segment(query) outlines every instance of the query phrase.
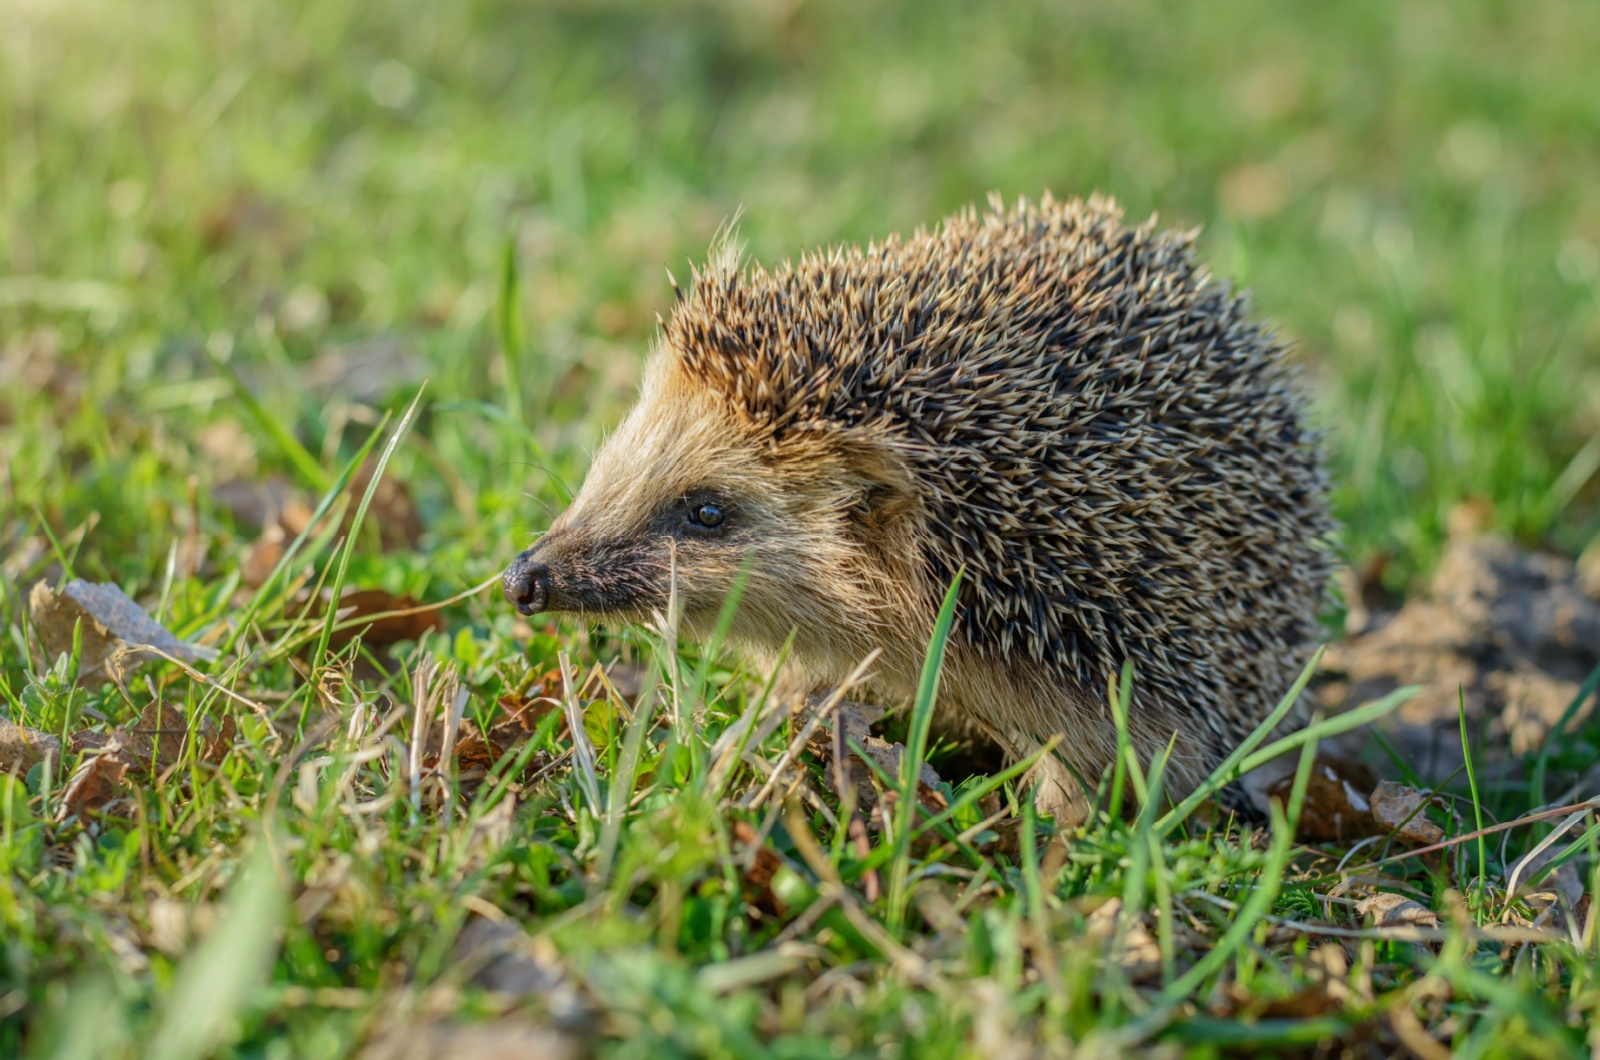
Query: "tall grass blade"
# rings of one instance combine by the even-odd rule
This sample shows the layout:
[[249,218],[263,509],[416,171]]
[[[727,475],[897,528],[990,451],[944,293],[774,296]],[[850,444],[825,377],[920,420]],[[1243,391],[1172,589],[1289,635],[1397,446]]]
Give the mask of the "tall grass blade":
[[1165,1005],[1176,1005],[1193,993],[1209,978],[1224,967],[1250,936],[1277,898],[1291,849],[1296,826],[1303,807],[1317,743],[1315,738],[1304,741],[1286,812],[1276,801],[1269,803],[1272,837],[1262,872],[1223,937],[1190,968],[1162,991],[1161,1000]]
[[326,492],[331,485],[329,477],[318,461],[284,425],[263,406],[253,391],[236,372],[230,363],[218,356],[206,346],[206,353],[214,366],[228,378],[235,396],[250,417],[294,466],[306,483],[318,492]]
[[939,680],[962,579],[962,571],[958,570],[943,600],[936,620],[920,677],[901,766],[899,802],[896,808],[895,851],[891,872],[889,919],[891,930],[898,932],[904,921],[912,833],[916,816],[919,779],[926,756],[928,739]]
[[1600,665],[1597,665],[1589,674],[1557,722],[1549,731],[1541,746],[1539,754],[1531,774],[1530,783],[1535,806],[1543,805],[1545,800],[1545,782],[1550,756],[1566,729],[1587,701],[1600,689]]
[[346,539],[338,557],[329,605],[326,610],[323,629],[312,657],[312,673],[321,668],[338,619],[339,603],[351,560],[366,513],[381,481],[389,461],[407,432],[427,388],[425,383],[418,391],[393,431],[387,444],[381,453],[351,522]]
[[278,870],[268,842],[260,837],[230,888],[217,928],[181,964],[172,990],[165,1003],[156,1034],[146,1055],[151,1060],[200,1060],[224,1045],[253,989],[267,977],[277,946],[276,937],[288,905],[277,875]]
[[[1476,830],[1481,833],[1484,829],[1482,802],[1479,791],[1472,759],[1464,701],[1464,687],[1458,684],[1458,713],[1465,767],[1468,778],[1474,813]],[[1478,871],[1475,892],[1476,903],[1481,907],[1486,883],[1487,863],[1485,837],[1480,833],[1477,841],[1478,853]]]
[[1315,672],[1325,652],[1325,648],[1319,647],[1288,691],[1273,710],[1229,755],[1200,787],[1157,822],[1155,828],[1157,835],[1164,835],[1193,812],[1193,810],[1235,778],[1235,772],[1248,755],[1262,743],[1291,711]]
[[523,340],[520,312],[516,237],[514,233],[506,240],[502,258],[497,323],[502,356],[506,412],[518,427],[525,426],[524,396],[521,377],[521,355]]
[[[360,449],[326,490],[306,525],[286,549],[265,580],[236,619],[219,652],[219,657],[227,655],[239,638],[247,630],[270,596],[277,588],[315,528],[319,526],[352,480],[381,436],[389,418],[387,412]],[[330,537],[334,528],[325,528],[323,534]]]

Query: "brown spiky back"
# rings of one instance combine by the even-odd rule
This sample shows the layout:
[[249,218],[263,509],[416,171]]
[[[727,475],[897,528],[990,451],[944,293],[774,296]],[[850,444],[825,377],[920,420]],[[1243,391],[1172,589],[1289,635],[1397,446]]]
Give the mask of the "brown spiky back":
[[1288,382],[1276,340],[1248,316],[1245,300],[1195,265],[1191,237],[1123,225],[1119,208],[1103,199],[1057,203],[962,213],[910,238],[810,254],[770,271],[724,261],[705,270],[666,326],[666,347],[778,446],[789,433],[841,426],[881,434],[908,465],[930,518],[923,561],[935,586],[966,567],[958,624],[968,643],[1002,661],[1019,652],[1098,695],[1126,658],[1135,662],[1140,700],[1153,695],[1227,741],[1252,726],[1288,687],[1312,643],[1331,563],[1326,488],[1300,399]]

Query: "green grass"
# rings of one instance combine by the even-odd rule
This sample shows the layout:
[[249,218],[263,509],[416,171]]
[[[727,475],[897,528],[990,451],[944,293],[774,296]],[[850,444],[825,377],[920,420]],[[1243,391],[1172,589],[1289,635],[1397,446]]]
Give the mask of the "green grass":
[[[1597,939],[1505,940],[1530,907],[1504,890],[1520,859],[1563,823],[1550,849],[1592,875],[1596,837],[1564,815],[1369,869],[1439,914],[1438,941],[1381,938],[1334,893],[1340,878],[1381,852],[1293,845],[1281,820],[1252,840],[1193,805],[1166,806],[1152,763],[1119,763],[1128,817],[1061,834],[1029,814],[987,822],[1010,786],[955,776],[945,819],[857,846],[832,818],[837,802],[752,801],[789,736],[751,737],[726,773],[709,756],[727,726],[763,709],[765,679],[717,652],[564,626],[525,628],[491,590],[458,601],[399,660],[291,604],[294,590],[326,584],[441,602],[489,579],[565,504],[601,434],[624,410],[670,286],[734,212],[756,258],[909,228],[985,195],[1111,191],[1134,213],[1204,227],[1203,253],[1293,340],[1329,439],[1348,554],[1401,591],[1432,567],[1452,508],[1471,499],[1522,540],[1577,553],[1600,524],[1600,97],[1593,89],[1600,7],[1583,3],[1118,4],[570,3],[0,2],[0,715],[53,732],[127,725],[159,694],[194,732],[233,719],[238,744],[210,759],[197,739],[109,816],[57,819],[65,776],[0,777],[0,1054],[331,1057],[410,1019],[491,1019],[508,1006],[627,1055],[997,1055],[1006,1044],[1292,1053],[1324,1038],[1391,1053],[1419,1028],[1464,1055],[1567,1055],[1586,1049],[1600,1010]],[[226,649],[205,671],[237,699],[171,665],[77,694],[39,651],[25,614],[32,583],[66,573],[120,585],[176,632]],[[537,685],[560,702],[485,783],[410,784],[457,698],[487,727]],[[215,487],[279,478],[354,527],[308,529],[264,586],[247,582],[252,539]],[[467,920],[491,914],[535,935],[562,987],[510,1000],[472,985],[452,950]],[[1540,750],[1532,792],[1478,790],[1454,836],[1547,806],[1543,775],[1594,764],[1592,739]],[[632,702],[551,679],[565,655],[580,686],[597,662],[635,667],[647,692]],[[424,532],[410,541],[361,462],[375,451],[413,499]],[[339,384],[334,366],[379,346],[407,367]],[[771,881],[756,882],[747,836],[759,836]],[[817,763],[800,755],[794,774],[826,793]],[[1346,933],[1316,937],[1289,925],[1328,919]],[[593,767],[574,766],[573,732],[593,745]],[[894,883],[869,902],[867,876]]]

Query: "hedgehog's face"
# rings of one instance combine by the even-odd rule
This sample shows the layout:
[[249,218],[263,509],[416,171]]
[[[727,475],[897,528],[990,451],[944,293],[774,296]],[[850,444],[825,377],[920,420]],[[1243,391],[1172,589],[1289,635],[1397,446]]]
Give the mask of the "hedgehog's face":
[[[662,359],[651,365],[640,402],[602,447],[575,501],[530,550],[519,556],[502,578],[505,595],[524,615],[542,611],[571,613],[610,623],[635,622],[667,611],[674,590],[687,631],[700,637],[711,631],[733,585],[746,578],[731,636],[749,645],[776,648],[792,630],[827,631],[858,625],[878,604],[888,577],[873,560],[882,541],[865,542],[865,515],[883,509],[884,485],[854,471],[835,444],[795,438],[775,447],[728,410],[723,402],[687,381],[675,365]],[[813,649],[836,655],[856,646],[818,644]]]

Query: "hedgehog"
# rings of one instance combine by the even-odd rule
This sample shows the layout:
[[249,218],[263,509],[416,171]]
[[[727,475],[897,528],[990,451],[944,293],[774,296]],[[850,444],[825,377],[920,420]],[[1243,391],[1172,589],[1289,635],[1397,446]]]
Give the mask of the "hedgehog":
[[836,688],[874,650],[866,693],[889,705],[911,702],[943,597],[961,572],[939,686],[938,722],[984,735],[1015,761],[1055,744],[1032,770],[1036,806],[1060,820],[1082,820],[1117,749],[1110,686],[1129,661],[1134,675],[1127,727],[1145,762],[1169,752],[1165,790],[1177,797],[1193,790],[1286,693],[1313,650],[1333,562],[1327,488],[1319,444],[1280,340],[1251,314],[1247,298],[1196,263],[1195,234],[1126,223],[1115,201],[1102,196],[1060,202],[1048,196],[959,212],[908,237],[809,252],[772,269],[744,261],[731,243],[714,250],[658,331],[637,404],[599,449],[573,502],[503,574],[503,593],[521,613],[559,612],[606,624],[646,621],[674,606],[686,634],[708,637],[735,582],[744,581],[727,639],[754,663],[780,669],[781,687],[800,697]]

